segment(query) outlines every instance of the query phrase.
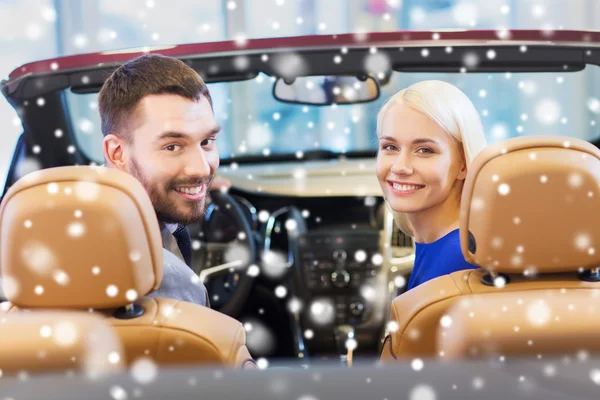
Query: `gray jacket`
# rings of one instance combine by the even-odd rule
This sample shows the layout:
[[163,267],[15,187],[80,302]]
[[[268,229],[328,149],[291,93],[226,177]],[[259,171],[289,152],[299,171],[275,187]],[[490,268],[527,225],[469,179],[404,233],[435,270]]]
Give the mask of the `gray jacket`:
[[149,294],[150,297],[162,297],[175,299],[210,307],[207,290],[196,274],[178,257],[169,251],[163,248],[163,257],[164,261],[163,278],[161,285],[157,290]]

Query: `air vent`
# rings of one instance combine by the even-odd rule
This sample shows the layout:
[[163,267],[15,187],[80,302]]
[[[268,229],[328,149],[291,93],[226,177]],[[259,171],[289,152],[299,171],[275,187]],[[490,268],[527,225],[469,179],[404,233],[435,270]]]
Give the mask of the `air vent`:
[[392,229],[391,246],[394,247],[411,247],[413,246],[412,239],[411,237],[406,235],[399,229],[398,229],[394,226],[393,231]]
[[396,227],[392,214],[390,212],[386,212],[385,226],[386,238],[389,242],[385,245],[389,245],[389,255],[391,264],[400,271],[408,273],[412,270],[415,253],[415,249],[412,237],[404,234],[401,230]]
[[413,241],[412,237],[406,235],[399,229],[394,225],[392,225],[392,228],[390,244],[391,255],[392,259],[400,259],[411,256],[414,256],[414,250]]

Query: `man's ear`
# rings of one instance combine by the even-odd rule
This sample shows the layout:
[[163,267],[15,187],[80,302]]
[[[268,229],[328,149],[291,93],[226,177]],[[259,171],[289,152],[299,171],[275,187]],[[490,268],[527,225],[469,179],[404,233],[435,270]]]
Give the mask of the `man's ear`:
[[127,159],[127,153],[123,139],[113,134],[109,134],[104,137],[103,146],[103,150],[104,156],[106,160],[107,166],[113,167],[121,170],[126,171]]

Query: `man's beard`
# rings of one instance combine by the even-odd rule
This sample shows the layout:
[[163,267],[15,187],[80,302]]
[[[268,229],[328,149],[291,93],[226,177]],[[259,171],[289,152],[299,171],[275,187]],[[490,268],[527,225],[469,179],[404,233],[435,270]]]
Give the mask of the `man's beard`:
[[[157,216],[158,220],[164,223],[174,223],[186,225],[202,220],[205,214],[206,208],[210,199],[208,191],[214,178],[214,174],[204,179],[191,179],[187,181],[179,181],[171,180],[162,191],[148,179],[135,159],[131,158],[130,174],[134,176],[137,180],[141,182],[149,196]],[[197,202],[187,202],[190,211],[186,213],[178,211],[179,207],[178,203],[168,197],[169,192],[179,185],[201,185],[206,184],[206,193],[203,199]]]

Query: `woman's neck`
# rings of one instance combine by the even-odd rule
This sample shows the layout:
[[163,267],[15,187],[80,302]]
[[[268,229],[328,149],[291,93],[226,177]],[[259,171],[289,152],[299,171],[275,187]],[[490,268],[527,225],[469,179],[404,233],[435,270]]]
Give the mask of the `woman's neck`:
[[423,211],[416,213],[411,213],[407,215],[409,221],[411,225],[415,241],[418,243],[426,244],[434,242],[454,230],[459,229],[460,203],[460,195],[462,190],[453,190],[445,201],[438,205]]

